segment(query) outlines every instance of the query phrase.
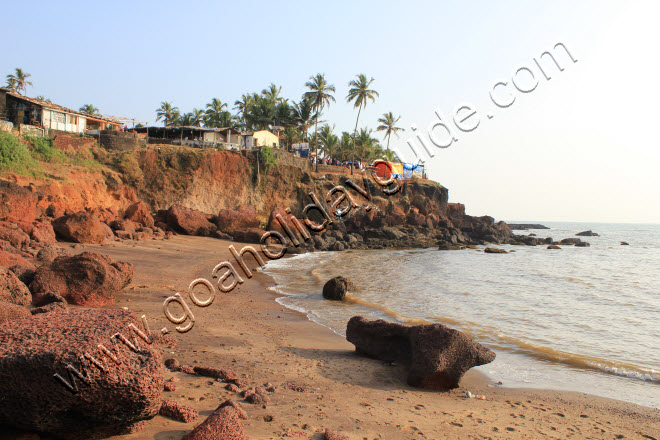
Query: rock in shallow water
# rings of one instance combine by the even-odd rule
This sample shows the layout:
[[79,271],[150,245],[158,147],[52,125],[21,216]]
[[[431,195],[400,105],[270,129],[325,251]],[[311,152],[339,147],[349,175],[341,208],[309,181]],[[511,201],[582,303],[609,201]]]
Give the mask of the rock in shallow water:
[[323,297],[327,299],[340,301],[344,299],[348,291],[355,290],[355,285],[351,281],[346,278],[342,276],[338,276],[331,279],[324,285],[323,290]]
[[409,365],[407,383],[413,386],[437,390],[445,390],[457,387],[462,376],[470,368],[492,362],[495,358],[495,353],[475,341],[464,333],[440,324],[410,326],[379,320],[370,321],[360,316],[355,316],[349,320],[346,333],[347,340],[355,345],[357,352],[382,360],[397,361]]
[[[50,434],[60,438],[92,440],[126,432],[134,428],[136,424],[157,414],[160,407],[164,379],[160,344],[155,340],[151,345],[134,335],[133,327],[143,332],[142,325],[131,312],[123,310],[91,310],[77,309],[36,315],[21,321],[21,325],[0,325],[0,382],[2,389],[0,396],[0,423],[31,431]],[[115,354],[122,363],[117,365],[100,351],[99,343]],[[86,352],[107,369],[105,374],[85,356]],[[113,334],[121,334],[137,348],[137,353]],[[84,377],[78,377],[73,370],[66,370],[69,363]],[[74,392],[55,376],[56,373],[78,393]]]

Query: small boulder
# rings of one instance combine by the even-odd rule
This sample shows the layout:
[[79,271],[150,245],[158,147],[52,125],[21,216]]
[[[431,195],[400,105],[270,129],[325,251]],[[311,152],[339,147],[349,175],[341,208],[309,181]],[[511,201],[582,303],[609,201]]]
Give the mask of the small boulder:
[[4,301],[0,301],[0,324],[4,324],[4,323],[18,319],[22,319],[31,316],[30,310],[23,306],[18,305]]
[[32,239],[39,243],[50,244],[56,243],[56,235],[52,226],[50,222],[36,222],[33,227],[30,235]]
[[555,249],[553,250],[562,249],[559,246],[552,244],[548,246],[547,249]]
[[256,244],[261,242],[261,238],[265,235],[267,231],[257,228],[246,228],[232,231],[232,236],[235,241],[243,243],[247,243]]
[[327,428],[326,429],[324,435],[324,440],[349,440],[348,436],[340,432],[331,430]]
[[179,232],[189,235],[193,235],[208,236],[218,228],[215,225],[209,221],[206,214],[199,211],[193,210],[177,204],[171,206],[167,213],[167,224]]
[[581,242],[575,244],[576,247],[590,247],[590,243],[581,241]]
[[77,243],[83,243],[102,244],[107,236],[107,232],[96,215],[89,213],[79,212],[73,214],[60,217],[53,221],[53,228],[57,236],[66,241]]
[[500,248],[496,248],[488,247],[484,249],[485,254],[486,253],[494,254],[498,254],[509,253],[505,250]]
[[586,231],[583,231],[576,234],[574,235],[579,236],[599,236],[599,234],[594,232],[590,230]]
[[240,418],[239,413],[232,406],[226,406],[218,409],[192,431],[182,438],[182,440],[248,440],[249,438],[245,433]]
[[199,414],[198,411],[191,407],[169,399],[164,399],[161,407],[159,411],[160,415],[185,423],[193,422],[199,418]]
[[629,243],[624,241],[623,241],[619,244],[622,245],[627,245],[625,246],[629,245]]
[[228,232],[238,229],[255,228],[259,226],[256,210],[252,205],[242,205],[233,210],[227,209],[220,210],[216,217],[215,225],[222,231]]
[[140,224],[145,227],[154,227],[154,220],[149,209],[146,204],[140,201],[132,204],[126,209],[125,214],[125,218],[134,222]]
[[18,221],[30,223],[34,221],[37,215],[36,207],[38,200],[37,194],[27,189],[9,181],[0,180],[0,220]]
[[564,238],[566,239],[562,239],[559,243],[561,245],[577,245],[580,243],[582,243],[582,240],[578,238]]
[[15,223],[2,221],[4,222],[0,222],[0,240],[4,240],[10,244],[15,248],[20,249],[26,249],[29,245],[31,240],[29,235]]
[[333,278],[326,282],[323,288],[323,297],[330,300],[342,301],[345,297],[348,291],[355,291],[356,287],[351,281],[346,278],[342,276],[338,276]]
[[133,273],[133,264],[114,260],[107,256],[90,252],[85,252],[71,257],[58,257],[51,264],[42,266],[37,269],[34,279],[30,285],[30,289],[33,294],[33,305],[38,306],[43,305],[44,296],[50,292],[58,294],[65,298],[70,304],[97,307],[114,303],[114,296],[132,281]]
[[0,267],[0,301],[2,301],[21,306],[27,306],[31,303],[32,297],[28,288],[12,271],[3,267]]

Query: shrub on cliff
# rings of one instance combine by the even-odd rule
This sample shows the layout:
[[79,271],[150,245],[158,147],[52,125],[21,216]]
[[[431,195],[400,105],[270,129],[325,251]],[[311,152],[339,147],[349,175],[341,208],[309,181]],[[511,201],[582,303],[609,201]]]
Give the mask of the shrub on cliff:
[[60,151],[53,146],[53,138],[30,136],[23,136],[32,148],[32,153],[33,157],[40,161],[52,163],[66,162],[66,156]]
[[37,168],[37,164],[27,146],[16,137],[10,133],[0,132],[0,170],[5,171],[11,171],[23,173],[29,170]]

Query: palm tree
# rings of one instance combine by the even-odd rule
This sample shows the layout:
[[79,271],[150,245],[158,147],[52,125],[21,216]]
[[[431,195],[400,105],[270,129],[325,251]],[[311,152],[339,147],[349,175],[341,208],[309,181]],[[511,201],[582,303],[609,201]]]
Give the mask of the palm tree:
[[316,119],[316,115],[314,113],[314,107],[310,99],[304,96],[299,103],[293,103],[293,119],[302,133],[302,141],[305,142],[308,131],[311,126],[312,122]]
[[80,112],[85,113],[91,115],[99,114],[100,112],[98,108],[94,107],[94,105],[90,104],[86,104],[82,106],[79,109]]
[[222,102],[219,98],[213,98],[211,102],[206,105],[206,110],[204,113],[204,122],[205,126],[210,127],[215,127],[219,128],[223,126],[219,124],[222,112],[227,108],[227,104]]
[[20,68],[16,68],[14,74],[7,75],[7,85],[14,91],[21,94],[21,91],[25,92],[27,86],[33,86],[32,82],[28,81],[27,78],[31,77],[31,74],[25,72]]
[[282,139],[288,150],[291,150],[292,144],[300,142],[302,139],[302,134],[300,130],[295,127],[286,127],[282,133]]
[[273,83],[271,83],[268,88],[265,89],[261,92],[264,97],[275,103],[282,101],[282,98],[279,96],[281,92],[282,88],[281,86],[277,86]]
[[357,150],[358,157],[362,160],[370,162],[374,158],[378,156],[382,153],[378,140],[372,137],[372,129],[362,128],[357,135],[354,140],[356,146],[355,150]]
[[377,127],[377,131],[384,131],[387,138],[387,151],[389,155],[389,146],[391,135],[395,134],[399,131],[404,131],[404,129],[400,127],[395,127],[396,123],[400,120],[400,116],[395,118],[392,112],[384,113],[382,117],[378,119],[378,123],[382,124]]
[[203,110],[199,109],[192,109],[194,110],[190,113],[191,117],[191,124],[189,125],[200,127],[203,121],[205,113]]
[[179,110],[177,107],[173,107],[169,102],[161,102],[161,106],[156,111],[157,116],[156,121],[163,119],[164,126],[168,126],[175,125],[179,117]]
[[221,112],[217,122],[217,127],[220,128],[234,128],[236,125],[236,121],[234,115],[233,115],[228,111],[224,111],[222,112]]
[[192,113],[185,113],[179,118],[176,124],[181,126],[184,127],[194,126],[194,117]]
[[334,159],[339,148],[340,144],[339,138],[333,133],[334,125],[331,127],[327,124],[321,128],[318,134],[319,140],[321,144],[321,148],[324,158],[330,157]]
[[383,152],[380,158],[387,161],[391,162],[395,162],[400,161],[400,160],[397,155],[392,151],[388,150]]
[[240,100],[235,101],[234,106],[235,104],[234,110],[237,110],[237,112],[240,122],[244,129],[248,129],[247,122],[247,117],[250,110],[251,105],[253,101],[253,95],[247,94],[243,94]]
[[316,112],[315,123],[315,135],[316,139],[315,143],[316,161],[316,171],[318,171],[318,138],[316,137],[318,130],[318,118],[326,105],[329,107],[331,101],[335,103],[335,99],[331,93],[335,93],[335,88],[333,84],[328,84],[324,74],[319,73],[315,76],[309,78],[311,79],[304,85],[311,90],[304,94],[305,97],[310,99]]
[[[354,131],[354,141],[353,150],[355,150],[355,140],[357,136],[357,128],[360,114],[362,107],[366,107],[368,100],[375,102],[375,98],[379,96],[377,91],[369,89],[375,78],[368,80],[365,74],[358,74],[355,80],[351,80],[348,84],[350,88],[347,97],[347,102],[354,102],[354,108],[358,108],[358,114],[356,119],[356,123]],[[353,165],[351,162],[351,175],[353,171]]]
[[17,85],[15,77],[12,75],[7,75],[7,80],[6,87],[11,90],[10,91],[15,93],[16,91]]

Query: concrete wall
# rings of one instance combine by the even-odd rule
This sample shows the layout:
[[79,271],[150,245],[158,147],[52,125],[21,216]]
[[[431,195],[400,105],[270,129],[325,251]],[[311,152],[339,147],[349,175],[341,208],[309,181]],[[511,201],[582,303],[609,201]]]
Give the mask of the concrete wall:
[[100,145],[108,150],[127,150],[136,149],[143,146],[146,146],[146,137],[136,133],[124,132],[113,130],[102,130],[100,133]]
[[253,133],[253,139],[254,139],[253,143],[255,147],[262,146],[275,147],[279,147],[279,138],[274,134],[269,131],[265,130],[260,130],[262,131],[257,131]]

